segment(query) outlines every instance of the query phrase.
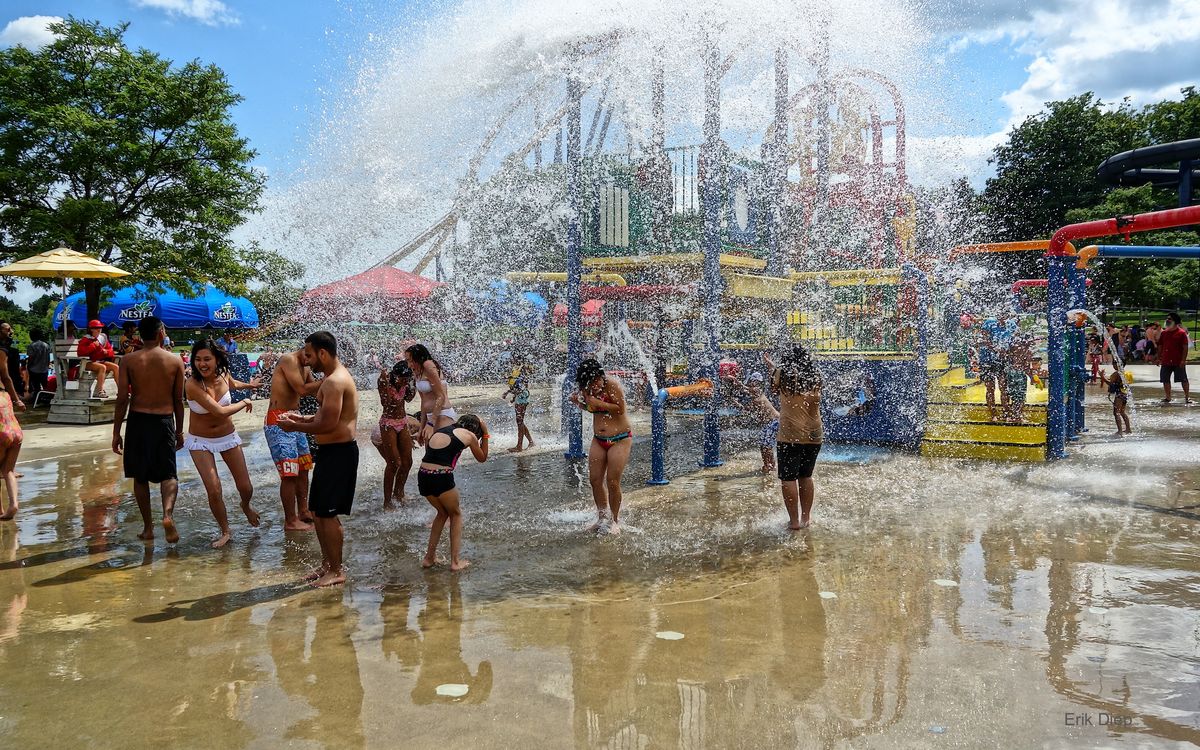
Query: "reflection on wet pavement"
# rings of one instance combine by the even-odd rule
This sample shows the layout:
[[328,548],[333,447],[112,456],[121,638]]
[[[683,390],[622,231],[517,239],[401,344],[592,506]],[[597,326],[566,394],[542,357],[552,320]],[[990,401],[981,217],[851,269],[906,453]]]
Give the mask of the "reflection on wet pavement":
[[1200,744],[1200,565],[1196,554],[1200,515],[1200,409],[1169,412],[1159,422],[1148,406],[1140,414],[1144,434],[1125,441],[1092,439],[1065,463],[1031,466],[934,460],[899,453],[823,462],[818,469],[817,529],[789,535],[774,483],[760,479],[750,433],[728,436],[748,448],[714,471],[694,471],[699,449],[682,423],[670,440],[671,485],[646,489],[648,445],[640,441],[627,480],[627,535],[601,539],[581,533],[591,508],[581,466],[566,464],[555,449],[462,468],[467,554],[477,565],[465,575],[419,568],[430,511],[421,500],[387,515],[380,508],[380,459],[365,461],[355,515],[348,523],[350,587],[318,592],[297,582],[318,554],[311,535],[283,533],[273,468],[259,434],[245,435],[263,527],[234,526],[234,543],[219,551],[207,547],[213,528],[201,488],[185,457],[178,519],[184,539],[177,547],[138,542],[138,513],[115,456],[100,453],[24,465],[22,513],[0,529],[0,731],[5,746],[159,747],[662,747],[927,746],[999,747]]

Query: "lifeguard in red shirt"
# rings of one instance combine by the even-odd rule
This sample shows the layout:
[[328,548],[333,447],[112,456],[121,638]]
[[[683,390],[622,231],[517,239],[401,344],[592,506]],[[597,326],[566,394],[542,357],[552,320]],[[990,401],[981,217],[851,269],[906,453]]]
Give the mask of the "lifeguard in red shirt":
[[77,351],[80,357],[86,357],[90,360],[86,365],[86,369],[94,373],[96,378],[96,389],[92,397],[102,399],[107,397],[105,386],[106,379],[110,374],[115,378],[119,370],[115,353],[107,337],[103,332],[103,326],[99,320],[91,320],[88,325],[88,332],[78,340]]

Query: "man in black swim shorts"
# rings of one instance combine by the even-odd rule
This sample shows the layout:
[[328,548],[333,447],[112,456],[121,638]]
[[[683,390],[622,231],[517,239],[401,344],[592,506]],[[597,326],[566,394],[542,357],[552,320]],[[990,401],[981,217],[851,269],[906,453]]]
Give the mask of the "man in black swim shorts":
[[336,339],[329,332],[321,331],[310,335],[305,341],[304,361],[314,372],[326,374],[316,395],[319,405],[316,415],[306,416],[293,411],[278,415],[276,424],[286,432],[303,432],[315,436],[322,446],[316,456],[310,492],[309,507],[315,517],[315,526],[323,557],[321,565],[305,578],[320,588],[344,583],[343,552],[343,531],[338,515],[350,515],[355,493],[359,454],[356,439],[358,404],[358,393],[353,378],[338,359]]
[[[134,492],[144,527],[138,538],[151,541],[154,535],[150,504],[150,483],[159,483],[163,509],[163,525],[168,543],[176,543],[179,537],[173,518],[173,509],[177,494],[176,452],[183,445],[183,402],[184,374],[182,360],[160,346],[165,333],[161,320],[152,316],[139,321],[139,332],[146,345],[142,349],[125,355],[120,363],[112,445],[115,454],[123,454],[125,477],[134,480]],[[123,423],[126,429],[123,439],[121,431]]]

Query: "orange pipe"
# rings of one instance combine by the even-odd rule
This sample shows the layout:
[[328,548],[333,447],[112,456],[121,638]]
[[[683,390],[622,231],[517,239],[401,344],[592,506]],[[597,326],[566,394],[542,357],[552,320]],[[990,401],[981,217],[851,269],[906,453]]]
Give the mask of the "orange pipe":
[[[976,244],[958,246],[952,249],[949,258],[950,262],[955,260],[956,256],[968,254],[1012,252],[1045,251],[1050,247],[1050,240],[1033,240],[1029,241],[1004,242]],[[1075,254],[1075,247],[1067,242],[1067,254]]]
[[1076,256],[1076,270],[1086,270],[1090,262],[1098,253],[1099,249],[1097,245],[1089,245],[1079,250]]
[[672,386],[665,389],[669,398],[679,398],[694,395],[700,395],[711,396],[713,387],[711,381],[705,379],[692,384],[677,386]]

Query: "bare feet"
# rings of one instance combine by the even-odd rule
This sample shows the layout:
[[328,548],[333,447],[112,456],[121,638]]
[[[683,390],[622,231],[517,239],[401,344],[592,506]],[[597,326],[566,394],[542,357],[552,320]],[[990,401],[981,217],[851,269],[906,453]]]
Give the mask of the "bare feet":
[[310,571],[303,578],[304,581],[314,581],[328,574],[327,568],[323,565]]
[[595,523],[587,527],[586,531],[590,533],[596,533],[600,531],[605,522],[605,518],[602,516],[600,516]]
[[168,543],[173,544],[178,542],[180,537],[174,522],[173,519],[168,517],[163,519],[163,525],[166,535],[166,539]]
[[152,541],[154,538],[154,530],[150,527],[146,527],[142,532],[137,535],[137,538],[144,541]]
[[339,585],[345,583],[345,576],[343,572],[335,572],[331,571],[312,581],[311,585],[320,588],[329,587]]
[[0,520],[6,521],[14,519],[19,509],[18,503],[13,503],[10,507],[8,511],[0,515]]
[[618,522],[614,520],[609,526],[608,533],[612,535],[618,535],[622,532],[622,528]]
[[315,530],[313,524],[306,523],[299,519],[297,520],[286,522],[284,527],[285,531],[304,531],[306,532]]
[[453,562],[450,566],[451,571],[460,571],[470,566],[470,562],[466,560],[460,560],[456,562]]
[[230,532],[226,531],[221,534],[222,535],[211,543],[211,548],[222,548],[231,540]]
[[251,526],[257,528],[260,524],[260,515],[250,507],[249,503],[241,502],[241,508]]
[[383,505],[383,509],[386,511],[394,511],[398,509],[397,504],[393,500],[389,498],[385,498]]
[[521,452],[525,450],[522,446],[516,446],[508,449],[508,453],[517,453]]
[[427,556],[422,559],[421,566],[426,569],[434,567],[436,564],[436,558]]

